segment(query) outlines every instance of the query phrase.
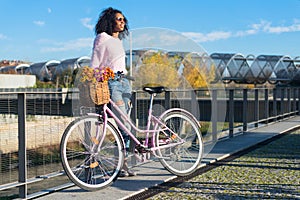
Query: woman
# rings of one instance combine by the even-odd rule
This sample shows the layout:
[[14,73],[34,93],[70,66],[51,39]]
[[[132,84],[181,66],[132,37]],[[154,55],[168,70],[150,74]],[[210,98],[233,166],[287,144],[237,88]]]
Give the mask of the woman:
[[[128,79],[118,77],[120,73],[127,75],[125,63],[125,53],[122,42],[121,40],[128,35],[128,21],[124,16],[121,11],[114,9],[110,7],[104,10],[100,15],[97,23],[95,27],[95,31],[96,37],[94,41],[93,49],[91,59],[91,67],[98,67],[102,68],[105,67],[109,67],[113,70],[115,74],[115,78],[108,82],[111,95],[111,98],[118,106],[124,113],[128,113],[130,108],[131,88]],[[134,176],[137,174],[130,170],[127,165],[127,162],[125,161],[123,169],[120,174],[121,177],[128,176]],[[120,130],[125,142],[126,148],[129,148],[129,136],[122,130]]]

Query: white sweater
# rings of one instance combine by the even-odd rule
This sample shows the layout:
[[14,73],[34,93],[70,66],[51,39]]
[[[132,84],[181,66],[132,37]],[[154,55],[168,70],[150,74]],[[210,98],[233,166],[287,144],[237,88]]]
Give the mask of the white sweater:
[[106,67],[110,67],[115,73],[119,71],[123,71],[124,74],[128,74],[125,65],[125,52],[123,46],[123,44],[121,40],[113,37],[104,32],[101,32],[103,33],[97,35],[94,41],[94,44],[91,59],[91,66],[92,68],[99,67],[101,68]]

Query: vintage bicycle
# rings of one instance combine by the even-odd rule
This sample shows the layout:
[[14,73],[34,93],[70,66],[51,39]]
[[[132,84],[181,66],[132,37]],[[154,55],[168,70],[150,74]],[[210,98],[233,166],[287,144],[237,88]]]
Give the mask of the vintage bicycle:
[[[128,115],[124,114],[112,100],[109,101],[110,105],[106,104],[103,105],[103,110],[101,114],[89,113],[85,116],[80,117],[69,124],[63,134],[60,146],[61,156],[63,167],[69,179],[82,189],[89,190],[96,190],[104,188],[112,184],[117,178],[123,166],[124,160],[126,156],[126,150],[123,138],[119,130],[120,127],[128,134],[135,145],[135,151],[141,154],[150,153],[152,157],[158,158],[165,169],[178,176],[184,176],[192,173],[197,169],[201,162],[203,151],[203,142],[200,130],[200,124],[192,114],[185,110],[180,108],[172,108],[165,111],[159,116],[154,116],[152,109],[154,97],[158,94],[165,91],[164,86],[158,86],[154,87],[144,87],[143,90],[150,94],[150,101],[146,128],[141,129],[133,123]],[[143,140],[138,139],[135,135],[136,132],[145,136]],[[126,127],[124,123],[129,124],[131,128]]]

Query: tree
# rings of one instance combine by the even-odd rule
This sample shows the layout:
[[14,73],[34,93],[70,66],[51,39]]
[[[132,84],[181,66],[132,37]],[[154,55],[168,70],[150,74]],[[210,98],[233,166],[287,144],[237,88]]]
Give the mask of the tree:
[[187,56],[186,57],[182,62],[184,66],[182,75],[183,77],[192,88],[205,88],[209,86],[210,82],[214,80],[215,78],[215,69],[214,65],[210,62],[206,62],[206,60],[199,56],[196,56],[191,54]]
[[142,63],[138,66],[135,74],[134,75],[136,79],[134,83],[133,88],[140,89],[144,85],[161,85],[170,88],[174,89],[180,87],[180,76],[178,72],[179,62],[178,63],[179,57],[175,56],[174,57],[170,57],[166,54],[162,52],[149,52],[144,54],[142,59]]

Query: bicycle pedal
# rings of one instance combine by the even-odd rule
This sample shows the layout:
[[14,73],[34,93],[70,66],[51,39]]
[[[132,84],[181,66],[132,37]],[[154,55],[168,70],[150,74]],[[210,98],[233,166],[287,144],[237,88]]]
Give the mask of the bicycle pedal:
[[141,145],[137,146],[136,147],[137,151],[140,153],[146,153],[152,151],[150,149],[145,147]]

